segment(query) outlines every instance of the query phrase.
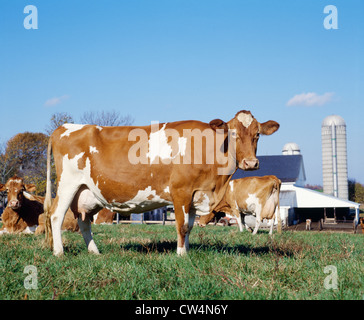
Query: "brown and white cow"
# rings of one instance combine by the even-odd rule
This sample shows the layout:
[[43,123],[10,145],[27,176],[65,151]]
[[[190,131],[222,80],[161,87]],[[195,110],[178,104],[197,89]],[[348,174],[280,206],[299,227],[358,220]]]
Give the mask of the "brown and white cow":
[[[6,185],[0,184],[0,191],[6,191],[7,193],[8,203],[2,215],[2,219],[3,225],[0,231],[2,233],[32,233],[39,234],[44,233],[45,229],[43,214],[44,208],[43,209],[44,197],[34,195],[29,192],[35,192],[36,188],[34,184],[25,184],[22,178],[15,176],[6,181]],[[68,211],[66,215],[65,220],[62,226],[62,230],[69,230],[74,231],[78,230],[77,221],[74,217],[71,211]]]
[[[243,231],[243,223],[245,215],[254,215],[256,219],[255,227],[253,233],[256,234],[263,219],[274,219],[276,210],[277,212],[278,232],[281,232],[281,220],[279,210],[279,195],[281,182],[276,176],[268,175],[269,176],[257,177],[248,177],[229,181],[229,186],[221,203],[215,208],[214,212],[200,218],[199,225],[204,226],[210,222],[215,216],[215,212],[223,212],[231,216],[236,217],[239,225],[240,231]],[[273,231],[274,221],[271,222],[270,235]]]
[[7,193],[8,203],[2,215],[2,219],[3,225],[1,229],[1,233],[34,233],[36,228],[38,225],[38,220],[39,216],[43,211],[43,204],[36,200],[38,197],[31,194],[28,192],[34,192],[36,188],[34,184],[24,184],[23,179],[16,176],[14,176],[7,181],[5,185],[0,184],[0,191],[6,191]]
[[[65,124],[54,131],[49,140],[47,162],[47,190],[45,204],[47,238],[53,249],[55,255],[63,254],[61,235],[61,225],[66,211],[70,206],[74,213],[79,215],[79,225],[89,252],[99,253],[91,234],[91,216],[103,208],[126,214],[149,211],[173,203],[175,210],[177,237],[177,253],[181,255],[187,252],[189,245],[189,234],[193,226],[195,214],[207,214],[221,201],[232,175],[238,167],[244,170],[254,170],[260,166],[256,155],[257,144],[260,134],[271,135],[279,128],[279,124],[274,121],[259,123],[249,111],[240,111],[228,122],[218,119],[213,120],[209,123],[197,121],[182,121],[160,124],[155,122],[150,126],[136,127],[132,126],[104,127],[89,125]],[[58,180],[57,195],[51,207],[50,161],[52,151],[54,158]]]

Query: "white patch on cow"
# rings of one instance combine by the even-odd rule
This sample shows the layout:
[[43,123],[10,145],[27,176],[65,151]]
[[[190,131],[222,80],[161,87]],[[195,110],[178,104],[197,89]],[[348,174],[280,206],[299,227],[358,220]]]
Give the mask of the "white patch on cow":
[[3,230],[0,230],[0,235],[7,234],[9,233],[5,227]]
[[68,186],[72,185],[75,183],[79,186],[86,185],[95,198],[97,198],[93,200],[97,200],[106,206],[107,202],[102,195],[100,190],[98,187],[98,180],[95,184],[91,176],[91,163],[89,158],[86,158],[85,165],[84,169],[79,169],[78,164],[78,160],[82,158],[85,153],[83,152],[70,159],[69,158],[67,153],[63,158],[63,169],[60,180],[59,184],[60,196],[62,196],[62,192],[67,192]]
[[179,137],[178,140],[179,151],[178,152],[181,156],[185,156],[185,154],[187,143],[187,138],[183,137]]
[[177,255],[181,255],[181,256],[186,254],[187,252],[185,247],[177,247]]
[[172,203],[171,202],[161,198],[160,196],[156,194],[156,190],[152,190],[151,186],[149,186],[143,190],[139,190],[134,198],[127,201],[123,203],[119,203],[115,202],[111,204],[113,209],[119,211],[124,212],[128,212],[132,210],[136,212],[142,212],[154,209],[160,207],[164,204],[164,205],[168,205]]
[[73,124],[67,123],[62,126],[66,129],[68,129],[63,133],[62,133],[60,137],[62,138],[66,136],[68,136],[73,132],[80,130],[84,127],[84,125],[78,124]]
[[93,153],[99,153],[99,152],[96,147],[90,146],[90,151],[91,155]]
[[184,223],[188,225],[189,219],[189,213],[187,212],[186,214],[185,209],[183,204],[182,209],[184,213]]
[[256,194],[248,194],[248,198],[246,199],[247,207],[247,211],[258,217],[260,217],[262,206],[259,200],[255,195]]
[[24,197],[28,199],[29,200],[34,200],[34,196],[33,198],[32,195],[27,192],[23,191],[23,193]]
[[237,119],[242,123],[244,127],[248,128],[253,121],[253,118],[251,114],[247,114],[243,112],[242,112],[238,115]]
[[149,141],[149,150],[146,156],[150,158],[150,163],[152,163],[156,157],[160,157],[162,159],[171,159],[172,150],[171,146],[167,143],[168,140],[165,132],[166,122],[161,129],[157,131],[150,134]]
[[187,217],[187,221],[188,219],[188,213],[185,212],[185,208],[183,204],[182,206],[182,210],[184,214],[185,224],[186,222],[186,215]]
[[33,201],[37,201],[35,197],[31,194],[25,191],[23,191],[23,194],[26,199]]
[[93,217],[94,224],[95,223],[96,223],[99,212],[97,212]]
[[23,234],[33,234],[35,231],[37,227],[37,225],[33,225],[35,226],[27,226],[25,230],[22,231]]
[[234,188],[234,181],[230,181],[229,183],[231,192],[233,192]]
[[193,206],[196,210],[196,214],[200,215],[201,216],[209,214],[211,212],[210,205],[210,200],[209,196],[205,193],[201,191],[197,191],[194,196],[193,201]]
[[103,130],[103,128],[99,126],[96,126],[96,127],[99,131]]
[[169,186],[166,186],[166,187],[163,191],[166,193],[170,193]]
[[209,197],[205,194],[203,195],[203,199],[202,201],[198,207],[199,212],[204,213],[210,213],[210,201]]

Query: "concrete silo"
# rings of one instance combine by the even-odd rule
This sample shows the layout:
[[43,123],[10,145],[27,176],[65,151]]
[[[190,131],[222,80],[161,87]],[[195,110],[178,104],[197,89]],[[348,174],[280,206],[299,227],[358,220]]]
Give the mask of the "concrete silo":
[[322,123],[322,156],[323,178],[323,192],[343,199],[348,199],[348,182],[347,159],[346,134],[346,124],[343,118],[337,115],[332,115],[325,118]]

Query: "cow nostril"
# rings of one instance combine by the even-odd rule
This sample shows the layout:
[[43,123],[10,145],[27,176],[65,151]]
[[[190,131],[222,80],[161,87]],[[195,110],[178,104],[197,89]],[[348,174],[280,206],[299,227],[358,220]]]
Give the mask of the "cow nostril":
[[259,169],[259,160],[257,159],[244,159],[243,162],[243,169],[246,170],[254,170]]
[[17,200],[13,200],[9,202],[9,205],[12,207],[16,207],[20,204],[19,203]]

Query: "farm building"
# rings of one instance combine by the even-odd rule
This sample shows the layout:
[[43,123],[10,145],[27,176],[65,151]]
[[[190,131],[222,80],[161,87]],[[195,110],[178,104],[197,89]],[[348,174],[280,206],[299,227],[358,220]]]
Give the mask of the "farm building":
[[304,166],[303,157],[300,153],[297,144],[290,143],[285,145],[282,151],[282,155],[258,156],[260,164],[260,169],[253,171],[245,171],[238,169],[233,176],[232,179],[254,176],[275,175],[282,181],[280,196],[280,212],[283,223],[288,226],[300,223],[310,219],[314,222],[322,221],[325,223],[330,223],[335,224],[339,221],[349,221],[355,219],[356,223],[359,218],[359,208],[360,204],[348,200],[342,199],[316,191],[304,188],[306,178]]

